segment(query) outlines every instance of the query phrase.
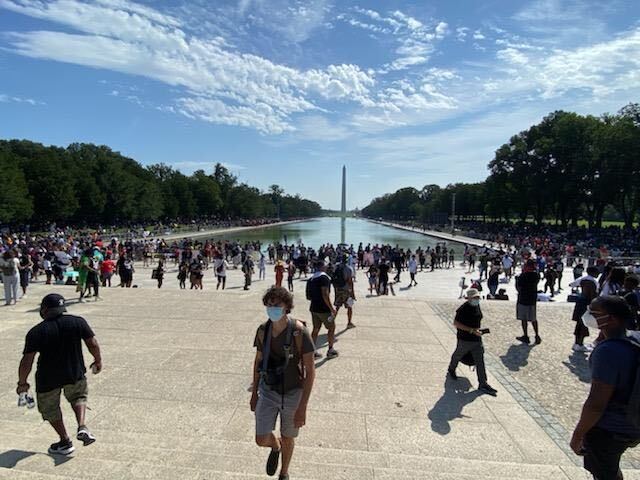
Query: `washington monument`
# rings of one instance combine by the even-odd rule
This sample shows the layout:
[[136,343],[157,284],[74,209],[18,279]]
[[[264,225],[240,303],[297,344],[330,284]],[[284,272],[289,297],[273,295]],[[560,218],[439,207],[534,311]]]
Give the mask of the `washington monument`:
[[342,217],[346,217],[346,166],[343,165],[342,174],[342,196],[341,211]]

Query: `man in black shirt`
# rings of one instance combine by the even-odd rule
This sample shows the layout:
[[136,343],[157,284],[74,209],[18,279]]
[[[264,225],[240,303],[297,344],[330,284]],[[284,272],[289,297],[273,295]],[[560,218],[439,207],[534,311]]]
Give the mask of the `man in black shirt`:
[[27,382],[35,356],[39,352],[36,374],[36,394],[38,409],[44,420],[49,422],[60,437],[60,441],[50,446],[49,453],[67,455],[73,452],[74,448],[65,428],[60,407],[60,395],[62,390],[73,409],[78,423],[77,439],[88,445],[96,440],[85,425],[86,402],[88,393],[81,340],[83,339],[94,359],[92,369],[94,373],[99,373],[102,368],[100,348],[92,330],[83,318],[66,314],[65,299],[59,294],[49,294],[42,299],[40,310],[40,315],[43,321],[31,329],[27,334],[22,358],[19,368],[18,394],[29,391],[30,386]]
[[[315,345],[320,330],[323,324],[327,328],[328,332],[328,351],[326,355],[328,359],[338,356],[338,352],[333,347],[335,339],[335,322],[336,310],[331,303],[330,296],[331,279],[326,273],[326,266],[323,260],[319,260],[315,265],[315,272],[313,276],[307,283],[306,292],[307,299],[310,300],[310,309],[313,325],[312,338]],[[321,356],[316,350],[315,357],[318,358]]]
[[530,340],[528,334],[528,323],[531,323],[535,334],[535,344],[541,344],[541,338],[539,334],[537,316],[537,296],[538,284],[540,279],[539,274],[536,270],[536,264],[534,260],[528,259],[525,264],[523,273],[516,278],[516,288],[518,292],[517,303],[517,319],[522,322],[523,335],[515,338],[525,344],[529,344]]
[[466,302],[459,307],[456,313],[454,324],[457,330],[457,347],[452,355],[448,370],[448,375],[452,380],[457,380],[456,369],[458,364],[465,356],[470,354],[473,359],[477,373],[480,391],[495,396],[498,392],[488,384],[484,360],[484,350],[481,337],[483,333],[480,329],[482,317],[483,316],[479,305],[480,299],[480,295],[477,289],[471,288],[467,290]]

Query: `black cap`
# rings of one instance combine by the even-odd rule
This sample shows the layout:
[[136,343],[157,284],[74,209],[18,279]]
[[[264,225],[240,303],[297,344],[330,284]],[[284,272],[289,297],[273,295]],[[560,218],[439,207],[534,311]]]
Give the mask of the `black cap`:
[[66,305],[64,297],[55,293],[46,295],[41,302],[41,308],[54,309],[54,308],[58,309],[62,309],[66,312]]

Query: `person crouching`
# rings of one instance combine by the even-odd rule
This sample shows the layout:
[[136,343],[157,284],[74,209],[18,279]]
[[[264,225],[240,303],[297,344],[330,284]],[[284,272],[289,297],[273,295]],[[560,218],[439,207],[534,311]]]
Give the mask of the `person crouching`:
[[466,301],[457,309],[454,324],[457,330],[457,346],[452,355],[448,370],[448,377],[457,381],[456,369],[459,362],[469,353],[472,357],[476,368],[479,384],[479,390],[492,396],[496,396],[497,391],[487,383],[486,371],[484,361],[484,350],[482,340],[483,331],[480,328],[483,315],[480,308],[480,295],[477,289],[469,288],[466,294]]

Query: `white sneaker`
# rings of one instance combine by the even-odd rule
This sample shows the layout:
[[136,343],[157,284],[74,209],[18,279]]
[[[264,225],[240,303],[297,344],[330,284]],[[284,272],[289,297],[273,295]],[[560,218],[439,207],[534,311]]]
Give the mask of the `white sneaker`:
[[586,352],[587,350],[587,349],[584,345],[574,344],[572,348],[573,351],[576,352]]
[[80,303],[84,303],[86,302],[84,298],[80,298],[78,302]]

